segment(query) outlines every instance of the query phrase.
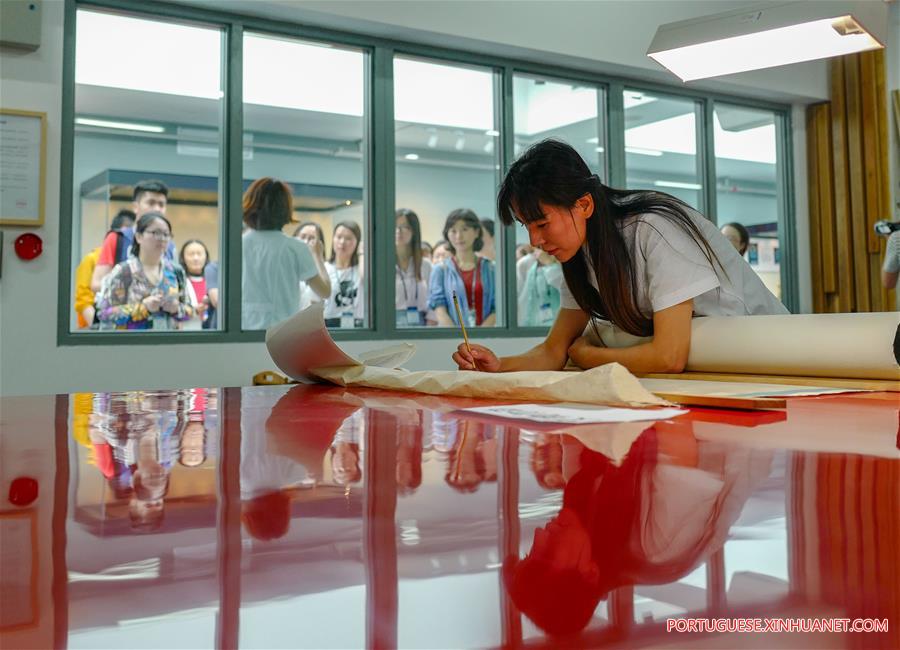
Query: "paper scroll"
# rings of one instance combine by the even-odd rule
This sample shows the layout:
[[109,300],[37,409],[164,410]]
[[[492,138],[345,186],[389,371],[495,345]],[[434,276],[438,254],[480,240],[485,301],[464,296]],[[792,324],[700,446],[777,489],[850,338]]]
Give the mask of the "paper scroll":
[[[721,317],[701,317],[693,319],[691,348],[686,370],[697,372],[737,373],[775,375],[900,380],[900,370],[893,354],[893,343],[900,320],[900,312],[879,312],[875,313],[858,313]],[[626,347],[650,340],[628,334],[607,323],[601,323],[599,329],[603,344],[609,347]],[[591,335],[590,325],[585,333]]]

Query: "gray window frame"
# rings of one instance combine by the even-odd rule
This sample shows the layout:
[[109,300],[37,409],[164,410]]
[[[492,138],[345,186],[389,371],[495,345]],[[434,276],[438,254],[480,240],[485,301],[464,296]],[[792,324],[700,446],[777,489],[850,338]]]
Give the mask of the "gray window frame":
[[[521,61],[462,50],[444,48],[200,8],[132,0],[65,0],[61,127],[59,261],[57,346],[132,345],[263,342],[264,331],[241,331],[241,204],[243,115],[242,76],[244,30],[358,48],[367,54],[365,189],[366,220],[374,250],[369,259],[368,328],[329,331],[337,341],[441,339],[459,337],[455,328],[396,328],[393,310],[373,310],[373,304],[394,304],[394,247],[395,159],[393,93],[393,55],[420,57],[452,64],[476,65],[496,70],[500,89],[495,108],[499,117],[499,159],[502,173],[514,160],[513,103],[513,74],[544,76],[599,86],[606,98],[605,127],[609,183],[613,186],[624,186],[625,170],[623,90],[627,88],[693,100],[698,105],[698,150],[704,186],[704,215],[716,218],[715,171],[712,113],[715,102],[774,111],[776,121],[779,201],[779,234],[782,246],[782,300],[792,312],[799,307],[790,105],[596,73],[589,70]],[[125,12],[161,20],[190,21],[217,27],[223,30],[223,69],[225,94],[223,107],[221,176],[222,200],[222,283],[224,294],[221,331],[177,332],[70,332],[73,212],[75,85],[75,16],[79,8]],[[516,325],[515,237],[511,226],[498,228],[502,264],[503,326],[472,329],[472,338],[543,337],[548,329]]]

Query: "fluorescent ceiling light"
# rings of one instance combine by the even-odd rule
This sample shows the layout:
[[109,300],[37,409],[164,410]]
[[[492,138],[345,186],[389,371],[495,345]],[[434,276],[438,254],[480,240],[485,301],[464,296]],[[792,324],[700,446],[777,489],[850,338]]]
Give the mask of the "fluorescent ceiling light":
[[626,146],[624,150],[628,153],[648,156],[655,157],[659,157],[663,155],[662,151],[654,149],[650,149],[635,147]]
[[598,146],[594,148],[597,153],[602,153],[605,151],[604,147],[600,146]]
[[702,185],[694,183],[671,181],[654,181],[653,185],[657,187],[675,188],[679,189],[696,190],[702,189]]
[[[814,60],[881,48],[883,43],[860,23],[860,16],[876,9],[879,3],[849,2],[814,3],[801,1],[781,4],[750,11],[742,9],[661,26],[657,31],[647,54],[684,81],[688,81]],[[866,22],[871,27],[879,22],[876,18]]]
[[494,129],[492,129],[490,130],[485,131],[485,135],[487,136],[494,137],[498,137],[500,132]]
[[419,159],[419,155],[414,153],[409,153],[403,157],[407,160],[414,161]]
[[586,143],[591,144],[598,144],[599,142],[599,136],[598,138],[597,136],[586,139]]
[[76,117],[75,123],[80,125],[116,129],[153,133],[165,133],[165,127],[156,125],[141,124],[116,121],[94,119],[90,118]]

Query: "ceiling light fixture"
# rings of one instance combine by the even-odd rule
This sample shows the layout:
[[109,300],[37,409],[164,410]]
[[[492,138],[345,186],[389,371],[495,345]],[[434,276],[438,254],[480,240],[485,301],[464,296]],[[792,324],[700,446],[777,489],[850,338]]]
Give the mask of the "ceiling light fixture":
[[414,153],[409,153],[403,157],[407,160],[414,161],[419,159],[419,155]]
[[663,154],[663,152],[659,150],[643,148],[638,147],[626,146],[625,149],[626,153],[642,155],[656,157],[661,157]]
[[652,182],[655,187],[661,187],[682,189],[693,190],[698,190],[702,189],[702,184],[694,183],[671,181],[663,181],[660,180]]
[[597,136],[586,139],[586,143],[591,144],[598,144],[599,142],[599,137],[598,138]]
[[426,142],[428,148],[436,148],[439,139],[437,133],[432,132],[428,137],[427,144]]
[[485,136],[497,137],[500,135],[499,131],[493,129],[485,131]]
[[875,35],[871,28],[883,29],[877,13],[879,3],[853,2],[828,2],[816,3],[800,1],[768,6],[755,10],[741,9],[660,26],[646,54],[685,81],[689,81],[819,59],[882,48],[884,35]]
[[454,145],[454,149],[458,151],[462,151],[465,146],[465,136],[459,131],[457,139]]
[[164,133],[166,128],[162,126],[105,120],[79,117],[76,117],[75,123],[80,125],[125,130],[153,133]]

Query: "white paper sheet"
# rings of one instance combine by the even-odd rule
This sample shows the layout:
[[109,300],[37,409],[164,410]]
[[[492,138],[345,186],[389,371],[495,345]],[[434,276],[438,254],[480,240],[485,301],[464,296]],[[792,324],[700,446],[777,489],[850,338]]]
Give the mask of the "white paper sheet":
[[640,384],[653,393],[693,395],[700,395],[714,397],[730,397],[743,398],[766,397],[793,397],[826,395],[857,392],[870,392],[855,389],[773,384],[694,380],[647,378],[639,378]]
[[575,404],[559,404],[555,405],[539,404],[517,404],[511,405],[477,407],[461,409],[461,411],[519,420],[570,424],[575,425],[620,422],[632,422],[666,420],[687,413],[687,410],[671,408],[651,409],[638,409],[591,407]]

